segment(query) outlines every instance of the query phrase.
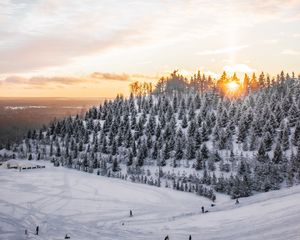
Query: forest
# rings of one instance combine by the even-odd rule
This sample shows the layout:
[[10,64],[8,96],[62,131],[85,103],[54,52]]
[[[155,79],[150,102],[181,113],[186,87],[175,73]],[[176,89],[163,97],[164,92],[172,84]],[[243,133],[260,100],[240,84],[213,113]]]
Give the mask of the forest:
[[224,72],[218,81],[199,72],[189,80],[174,71],[170,77],[160,79],[153,90],[151,84],[133,83],[130,87],[132,92],[128,99],[119,94],[114,100],[106,100],[103,104],[91,108],[82,116],[71,116],[42,128],[28,132],[22,144],[12,144],[6,147],[13,153],[13,157],[31,160],[47,159],[57,166],[62,166],[109,177],[115,177],[134,182],[163,187],[167,187],[204,196],[214,201],[219,193],[229,194],[232,198],[246,197],[258,192],[264,192],[294,185],[300,183],[300,77],[295,77],[294,72],[290,75],[283,72],[274,77],[261,73],[258,77],[254,74],[250,77],[246,74],[243,80],[238,79],[236,75],[230,76]]

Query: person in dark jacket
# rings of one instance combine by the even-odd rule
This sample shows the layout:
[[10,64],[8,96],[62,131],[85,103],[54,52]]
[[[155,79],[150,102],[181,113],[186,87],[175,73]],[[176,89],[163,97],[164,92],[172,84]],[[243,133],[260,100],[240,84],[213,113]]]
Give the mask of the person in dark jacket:
[[204,210],[205,210],[203,205],[201,208],[202,209],[202,213],[206,213],[205,212]]
[[168,235],[163,239],[165,240],[169,240],[169,236]]
[[189,240],[192,240],[192,236],[190,234],[189,236]]
[[130,210],[130,217],[134,216],[133,215],[132,210]]
[[39,226],[37,226],[36,229],[36,235],[40,234],[39,233]]

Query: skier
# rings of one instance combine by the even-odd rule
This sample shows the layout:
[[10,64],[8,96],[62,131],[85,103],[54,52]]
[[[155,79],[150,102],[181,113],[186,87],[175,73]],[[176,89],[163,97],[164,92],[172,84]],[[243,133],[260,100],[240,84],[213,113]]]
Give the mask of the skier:
[[28,235],[28,232],[26,228],[25,231],[25,235]]
[[202,206],[201,209],[202,209],[202,213],[205,213],[204,208],[204,206]]
[[237,197],[235,204],[239,204],[239,201]]
[[189,236],[189,240],[192,240],[192,236],[190,234]]
[[133,214],[131,209],[130,212],[130,217],[133,217]]
[[66,234],[64,239],[70,239],[70,235],[69,237],[68,234]]
[[39,226],[37,226],[36,229],[36,235],[40,234],[39,233]]
[[169,240],[169,236],[168,235],[163,239],[165,240]]

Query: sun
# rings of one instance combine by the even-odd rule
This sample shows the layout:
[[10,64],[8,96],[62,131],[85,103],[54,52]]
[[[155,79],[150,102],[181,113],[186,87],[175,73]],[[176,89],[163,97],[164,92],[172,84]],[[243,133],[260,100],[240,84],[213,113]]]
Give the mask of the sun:
[[231,81],[226,84],[226,88],[227,88],[229,92],[236,92],[238,90],[239,86],[239,84],[234,81]]
[[223,85],[223,90],[225,94],[225,96],[229,97],[230,98],[235,98],[240,96],[242,92],[241,93],[242,88],[241,90],[241,85],[236,81],[232,81],[232,80],[228,82]]

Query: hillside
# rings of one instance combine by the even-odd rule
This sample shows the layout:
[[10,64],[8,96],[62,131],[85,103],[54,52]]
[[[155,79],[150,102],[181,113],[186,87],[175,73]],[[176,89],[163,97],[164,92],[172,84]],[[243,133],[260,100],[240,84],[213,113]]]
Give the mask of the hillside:
[[155,94],[126,98],[119,96],[112,101],[106,101],[98,107],[91,108],[84,117],[70,117],[52,124],[48,128],[28,132],[27,137],[22,144],[12,146],[13,156],[20,159],[37,160],[43,159],[52,161],[56,167],[60,165],[104,176],[120,178],[129,181],[172,188],[177,190],[195,193],[215,201],[216,192],[225,193],[233,198],[246,197],[256,192],[264,192],[298,184],[300,179],[300,149],[300,119],[300,83],[299,79],[282,75],[281,79],[258,90],[250,89],[248,94],[239,98],[222,97],[215,89],[200,93],[193,91],[177,92],[173,90],[178,83],[172,85],[172,92]]
[[[240,198],[240,205],[235,205],[233,200],[222,194],[217,194],[216,207],[210,207],[210,201],[205,198],[164,188],[159,188],[126,182],[118,179],[113,179],[72,170],[61,167],[56,168],[48,162],[40,161],[36,163],[46,165],[46,169],[18,170],[0,168],[1,193],[0,198],[0,239],[42,239],[44,240],[63,239],[66,233],[73,239],[84,240],[102,239],[107,240],[122,239],[126,240],[139,239],[163,239],[168,234],[171,240],[178,240],[187,239],[190,233],[194,239],[212,240],[231,239],[251,240],[262,239],[268,240],[299,239],[300,206],[298,202],[300,195],[300,190],[299,186],[257,195],[246,198]],[[40,228],[39,236],[34,235],[35,228],[38,224]],[[210,211],[205,214],[201,214],[201,205]],[[129,209],[133,210],[133,217],[129,217]],[[27,238],[24,234],[25,229],[29,230]]]

